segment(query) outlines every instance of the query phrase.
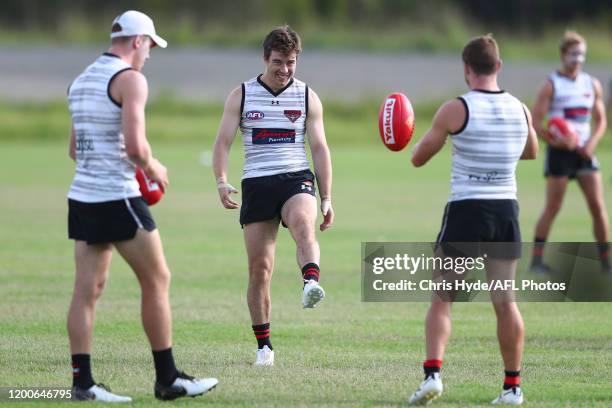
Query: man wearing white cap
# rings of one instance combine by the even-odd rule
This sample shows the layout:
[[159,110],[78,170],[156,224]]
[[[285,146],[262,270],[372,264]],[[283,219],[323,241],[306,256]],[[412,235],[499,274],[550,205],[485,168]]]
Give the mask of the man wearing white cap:
[[135,176],[135,166],[141,167],[150,179],[164,187],[168,185],[167,169],[152,154],[145,132],[145,108],[148,92],[147,80],[140,71],[154,46],[166,47],[167,42],[157,35],[152,20],[144,14],[136,11],[127,11],[115,19],[112,26],[110,48],[80,74],[69,87],[68,94],[72,123],[69,154],[76,163],[76,171],[68,196],[69,211],[68,220],[69,238],[75,240],[76,277],[74,291],[68,316],[68,327],[73,369],[72,399],[112,402],[128,402],[131,398],[112,394],[106,386],[94,383],[90,361],[92,336],[96,302],[103,290],[108,273],[114,246],[132,269],[140,282],[142,297],[141,306],[142,322],[152,348],[156,374],[154,391],[156,398],[165,400],[204,394],[219,383],[215,378],[197,379],[180,372],[175,365],[172,353],[171,313],[168,296],[170,272],[165,260],[159,233],[146,203],[141,196]]

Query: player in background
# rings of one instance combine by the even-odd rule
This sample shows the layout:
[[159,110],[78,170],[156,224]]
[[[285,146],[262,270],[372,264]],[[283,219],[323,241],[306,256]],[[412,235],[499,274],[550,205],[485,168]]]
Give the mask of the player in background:
[[[240,213],[248,259],[249,278],[247,300],[252,322],[252,328],[258,344],[255,366],[272,366],[274,361],[274,353],[270,338],[270,282],[274,267],[276,240],[280,222],[289,229],[297,248],[297,261],[303,281],[302,304],[304,308],[312,308],[326,295],[319,283],[320,250],[315,235],[315,224],[317,216],[317,202],[315,194],[315,175],[321,198],[320,210],[324,218],[319,230],[324,231],[332,225],[334,214],[331,204],[332,166],[324,130],[322,104],[316,93],[294,76],[301,47],[300,37],[287,25],[275,29],[267,35],[263,43],[264,73],[245,82],[231,92],[227,100],[214,147],[213,166],[221,203],[226,209],[236,209],[240,205],[229,195],[238,192],[228,181],[227,171],[229,150],[240,127],[245,154],[245,160],[242,181],[242,202]],[[311,172],[305,149],[306,137],[310,146],[315,174]]]
[[[545,165],[546,189],[546,203],[535,229],[534,247],[531,269],[540,273],[549,273],[550,269],[543,261],[544,247],[554,220],[560,210],[569,180],[576,179],[587,202],[593,221],[593,232],[598,245],[602,272],[611,273],[609,257],[609,245],[610,237],[608,216],[604,200],[602,179],[595,151],[599,142],[605,133],[607,125],[601,84],[598,80],[582,70],[585,61],[587,48],[585,39],[576,32],[567,31],[560,44],[561,68],[551,73],[539,92],[533,110],[534,126],[539,136],[548,143]],[[570,138],[558,139],[551,136],[543,124],[546,117],[562,117],[574,127],[578,135],[577,144]]]
[[[451,134],[452,156],[451,195],[446,206],[441,229],[437,241],[438,245],[437,256],[455,256],[448,253],[444,243],[460,242],[477,243],[481,242],[508,243],[507,248],[495,255],[489,254],[485,261],[487,276],[491,277],[494,271],[500,272],[509,278],[513,278],[520,253],[520,234],[515,172],[518,159],[535,159],[538,149],[537,136],[532,126],[529,110],[515,97],[500,89],[496,78],[502,65],[497,44],[491,34],[471,39],[463,49],[464,75],[470,91],[460,97],[444,103],[436,113],[431,127],[413,150],[412,163],[417,167],[423,166],[442,148]],[[523,348],[524,328],[522,318],[516,303],[512,299],[493,303],[497,319],[497,331],[505,372],[502,393],[492,402],[496,404],[522,404],[523,396],[520,387],[520,373]],[[426,319],[426,358],[424,365],[425,379],[408,401],[413,405],[427,404],[442,394],[443,389],[440,374],[445,348],[451,332],[451,312],[452,300],[436,298],[434,294]]]
[[159,233],[147,205],[141,196],[135,176],[135,167],[140,166],[150,179],[165,187],[169,184],[167,170],[153,155],[145,134],[145,106],[148,94],[148,84],[141,70],[153,46],[166,47],[167,42],[157,35],[152,20],[144,14],[136,11],[127,11],[114,20],[111,31],[111,46],[76,78],[69,88],[68,96],[72,122],[69,155],[76,163],[76,173],[68,195],[69,212],[68,219],[69,237],[75,240],[76,279],[67,324],[72,357],[73,379],[72,399],[111,402],[128,402],[131,398],[111,393],[110,389],[94,381],[91,368],[91,347],[96,304],[103,291],[108,274],[114,246],[131,267],[138,279],[141,289],[141,308],[142,322],[151,346],[156,374],[154,393],[156,398],[165,400],[202,394],[215,387],[218,382],[215,378],[197,379],[183,373],[176,368],[172,351],[171,311],[169,301],[170,272],[166,263]]

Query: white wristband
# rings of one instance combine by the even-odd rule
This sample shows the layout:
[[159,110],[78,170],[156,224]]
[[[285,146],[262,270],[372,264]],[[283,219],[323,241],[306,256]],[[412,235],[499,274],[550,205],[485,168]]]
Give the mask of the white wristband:
[[324,198],[322,199],[321,200],[321,211],[324,216],[327,215],[328,212],[332,207],[331,199],[329,198]]
[[231,191],[237,191],[235,187],[230,184],[226,182],[220,182],[217,184],[217,188],[218,190],[223,189],[227,189]]

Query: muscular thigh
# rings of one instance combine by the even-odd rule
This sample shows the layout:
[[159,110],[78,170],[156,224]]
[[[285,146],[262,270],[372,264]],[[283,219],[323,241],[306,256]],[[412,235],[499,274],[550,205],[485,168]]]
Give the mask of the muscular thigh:
[[249,265],[258,260],[263,260],[272,263],[274,259],[274,255],[276,240],[279,224],[279,218],[265,221],[251,223],[244,225],[243,230]]
[[134,238],[129,240],[117,242],[114,244],[120,254],[126,261],[138,276],[139,278],[160,273],[165,273],[167,268],[160,236],[158,230],[148,231],[139,228]]
[[316,198],[312,195],[304,193],[300,193],[294,195],[286,201],[282,208],[281,212],[282,222],[291,230],[303,226],[312,226],[313,230],[317,215],[317,203]]
[[77,240],[75,243],[75,255],[77,284],[82,284],[89,286],[101,283],[106,279],[112,257],[112,246],[109,244],[103,244],[89,245],[84,241]]

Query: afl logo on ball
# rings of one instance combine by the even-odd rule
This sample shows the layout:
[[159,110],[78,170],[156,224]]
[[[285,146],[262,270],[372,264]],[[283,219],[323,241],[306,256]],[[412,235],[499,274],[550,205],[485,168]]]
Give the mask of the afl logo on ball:
[[264,118],[264,113],[260,111],[248,111],[245,116],[247,120],[260,120]]

